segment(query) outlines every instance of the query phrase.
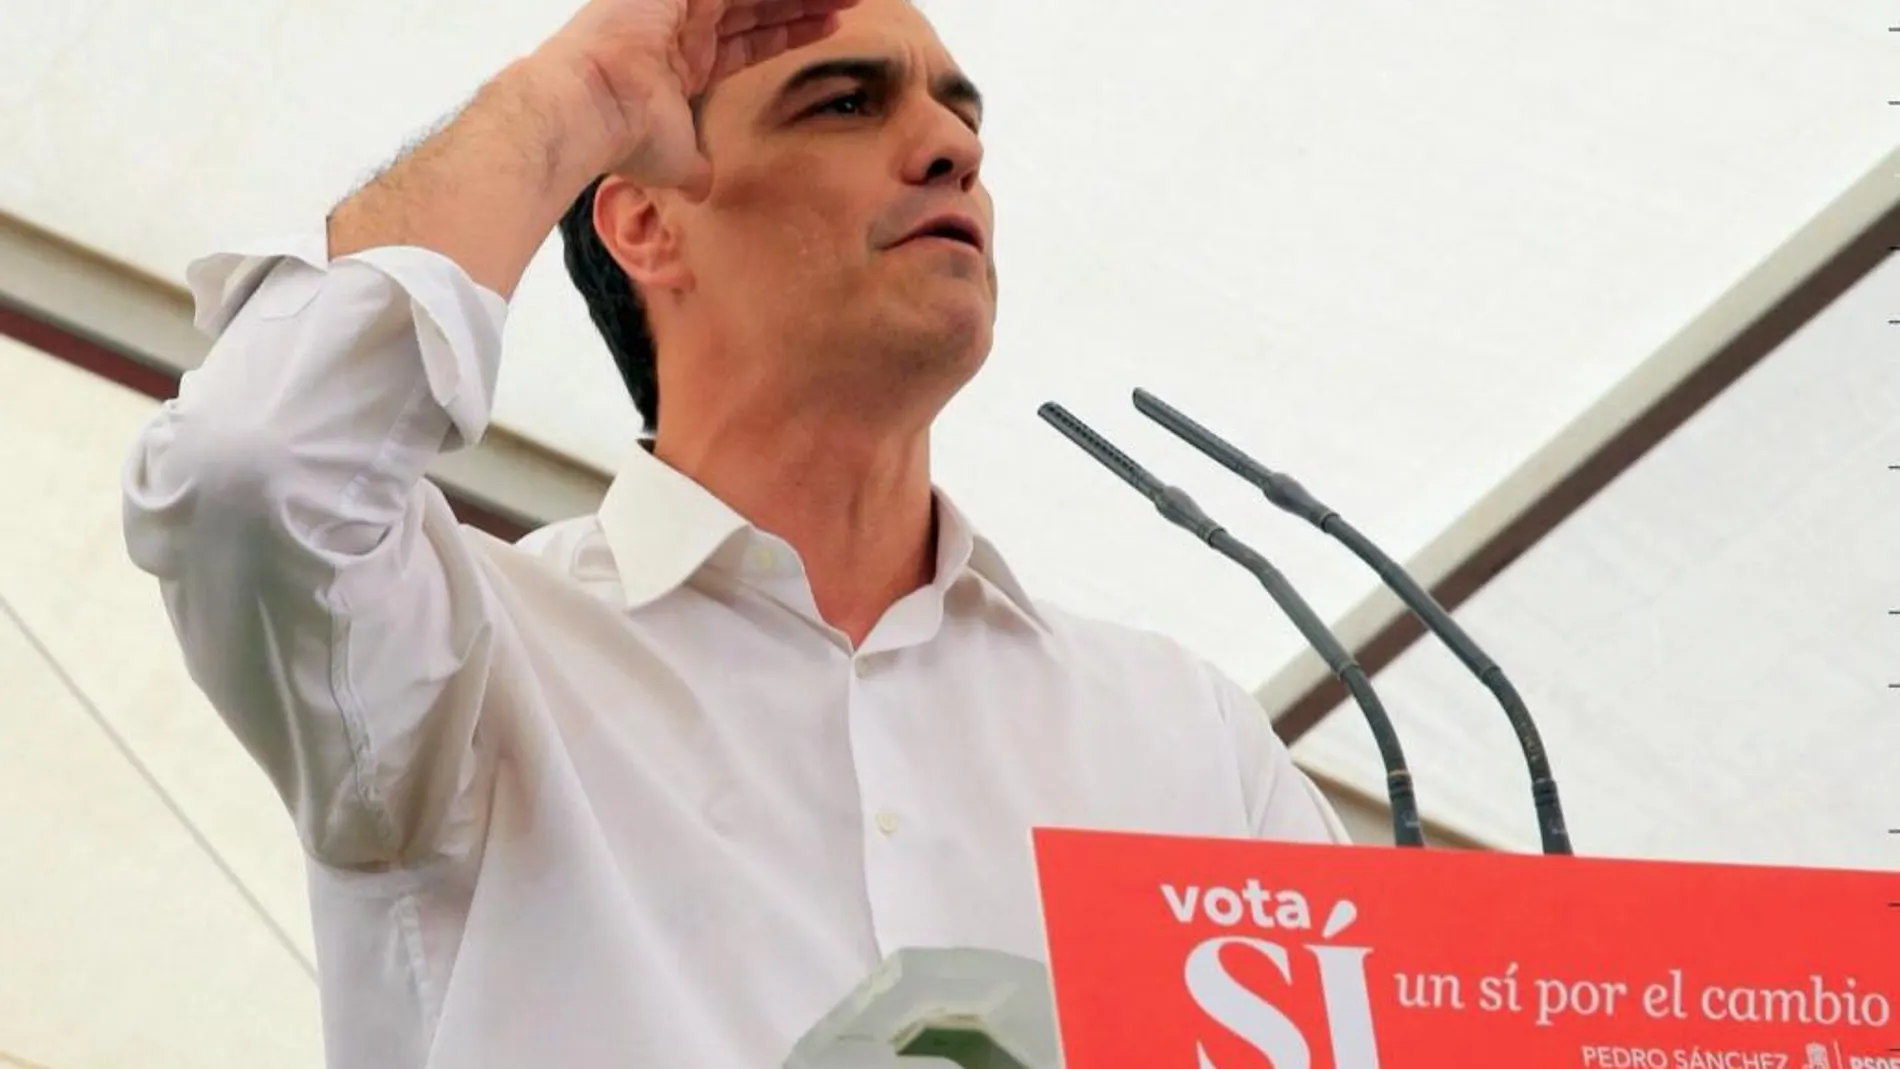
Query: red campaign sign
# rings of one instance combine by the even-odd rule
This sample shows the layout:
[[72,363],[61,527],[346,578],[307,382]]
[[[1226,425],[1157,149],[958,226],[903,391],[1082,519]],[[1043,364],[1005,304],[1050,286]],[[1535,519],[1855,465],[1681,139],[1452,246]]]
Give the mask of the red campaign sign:
[[1453,1069],[1900,1069],[1900,874],[1226,840],[1038,828],[1034,838],[1065,1069]]

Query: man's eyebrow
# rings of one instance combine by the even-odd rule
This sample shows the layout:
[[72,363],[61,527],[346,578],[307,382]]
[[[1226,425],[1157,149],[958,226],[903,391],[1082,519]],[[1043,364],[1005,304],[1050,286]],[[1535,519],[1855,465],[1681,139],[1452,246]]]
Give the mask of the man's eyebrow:
[[781,102],[814,83],[832,80],[849,80],[872,83],[887,83],[897,80],[898,66],[893,60],[877,58],[851,58],[847,57],[815,61],[803,67],[786,79],[777,92],[775,102]]
[[[785,80],[774,97],[774,106],[782,105],[787,99],[813,84],[834,79],[858,81],[866,84],[889,86],[901,81],[902,64],[889,58],[871,57],[843,57],[815,61],[800,69]],[[933,97],[943,104],[968,106],[981,118],[983,107],[982,94],[967,76],[956,70],[937,76],[931,87]]]
[[961,71],[952,71],[939,76],[932,85],[932,93],[935,99],[947,105],[963,105],[971,108],[979,119],[983,116],[984,102],[982,94],[973,82]]

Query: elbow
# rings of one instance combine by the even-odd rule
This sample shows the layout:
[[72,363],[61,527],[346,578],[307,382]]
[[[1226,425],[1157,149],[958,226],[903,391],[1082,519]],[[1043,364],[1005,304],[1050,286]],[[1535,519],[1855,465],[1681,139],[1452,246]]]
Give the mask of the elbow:
[[225,567],[239,562],[238,555],[280,538],[290,531],[292,468],[288,443],[262,421],[184,413],[174,404],[168,405],[138,438],[126,460],[122,475],[122,518],[127,550],[136,566],[161,578],[176,578],[188,558],[213,560]]

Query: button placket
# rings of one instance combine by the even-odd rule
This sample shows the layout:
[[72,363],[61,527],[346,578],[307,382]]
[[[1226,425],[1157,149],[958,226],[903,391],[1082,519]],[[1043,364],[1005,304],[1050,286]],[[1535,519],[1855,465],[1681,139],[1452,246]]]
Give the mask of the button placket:
[[[886,838],[896,833],[899,824],[897,816],[886,804],[882,784],[877,776],[861,767],[859,779],[868,823]],[[876,746],[881,733],[873,720],[868,718],[864,708],[869,699],[857,685],[851,687],[850,712],[854,737],[865,746]],[[858,681],[868,681],[876,672],[878,654],[860,652],[853,658],[852,671]],[[871,767],[881,767],[881,761]]]
[[888,953],[893,932],[902,930],[905,923],[904,887],[906,803],[900,771],[904,766],[886,704],[891,696],[879,684],[879,677],[892,664],[888,653],[858,653],[852,658],[848,716],[860,792],[865,888],[870,908],[871,927],[881,950]]

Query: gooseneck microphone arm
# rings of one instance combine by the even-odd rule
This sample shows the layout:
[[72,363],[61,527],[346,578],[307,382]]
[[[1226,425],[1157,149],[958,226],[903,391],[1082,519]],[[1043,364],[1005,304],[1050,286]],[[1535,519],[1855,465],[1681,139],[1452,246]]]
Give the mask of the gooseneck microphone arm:
[[1277,507],[1303,519],[1346,546],[1352,553],[1373,569],[1402,602],[1440,639],[1498,700],[1518,740],[1529,772],[1543,851],[1548,855],[1573,853],[1556,785],[1541,737],[1525,704],[1502,670],[1424,588],[1375,544],[1288,475],[1267,468],[1241,450],[1143,389],[1133,391],[1134,406],[1143,414],[1258,489]]
[[1038,415],[1155,505],[1161,515],[1252,574],[1346,687],[1364,714],[1384,763],[1396,845],[1422,848],[1424,841],[1410,773],[1392,723],[1363,669],[1269,560],[1229,534],[1180,489],[1159,480],[1061,406],[1053,402],[1042,404]]

